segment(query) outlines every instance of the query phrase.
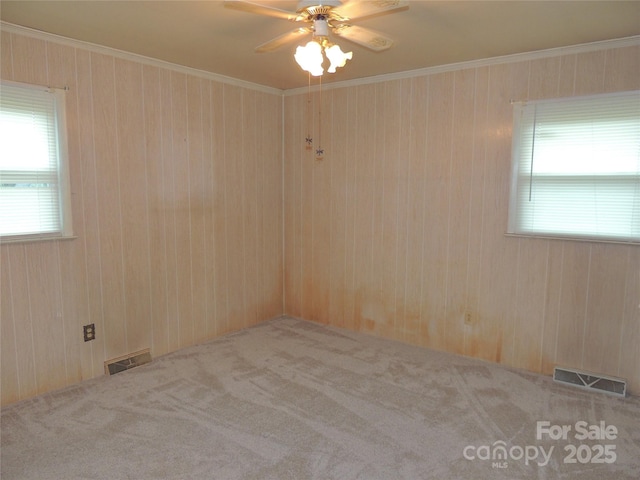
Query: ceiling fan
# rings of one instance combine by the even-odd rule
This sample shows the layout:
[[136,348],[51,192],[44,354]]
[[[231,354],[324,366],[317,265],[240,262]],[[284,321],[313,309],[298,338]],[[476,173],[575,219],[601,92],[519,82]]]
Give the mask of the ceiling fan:
[[[390,48],[393,44],[393,40],[385,35],[369,29],[353,25],[349,22],[392,13],[408,9],[408,1],[398,0],[300,0],[294,13],[269,6],[242,0],[225,0],[224,5],[229,8],[279,18],[301,24],[294,30],[279,36],[255,48],[258,53],[271,52],[298,38],[312,33],[312,40],[304,46],[298,46],[294,58],[301,68],[313,76],[321,76],[323,72],[323,53],[330,62],[329,73],[336,73],[336,67],[341,67],[352,58],[352,52],[342,52],[339,46],[332,43],[329,38],[329,32],[335,35],[377,52]],[[319,139],[315,152],[317,160],[323,160],[324,150]],[[312,134],[308,133],[305,139],[307,149],[311,149],[313,141]]]
[[261,53],[273,51],[298,38],[311,33],[316,37],[327,37],[329,32],[374,51],[380,51],[390,48],[393,44],[393,40],[385,35],[378,32],[351,24],[350,22],[370,17],[397,12],[408,8],[408,2],[400,0],[369,0],[365,1],[351,0],[301,0],[298,4],[296,12],[290,12],[269,6],[242,0],[225,0],[225,6],[234,9],[283,19],[294,22],[298,22],[302,25],[294,30],[277,37],[257,47],[256,52]]

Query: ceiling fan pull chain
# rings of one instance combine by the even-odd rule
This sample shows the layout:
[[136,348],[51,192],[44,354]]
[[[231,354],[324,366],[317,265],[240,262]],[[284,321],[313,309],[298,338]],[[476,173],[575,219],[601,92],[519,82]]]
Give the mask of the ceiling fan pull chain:
[[319,79],[319,91],[318,114],[318,147],[316,150],[316,161],[322,161],[324,157],[324,149],[322,146],[322,76]]
[[311,75],[312,74],[308,73],[308,82],[307,105],[306,113],[307,123],[307,134],[305,140],[306,145],[305,146],[306,150],[311,150],[313,144],[312,129],[313,121],[312,123],[311,102]]

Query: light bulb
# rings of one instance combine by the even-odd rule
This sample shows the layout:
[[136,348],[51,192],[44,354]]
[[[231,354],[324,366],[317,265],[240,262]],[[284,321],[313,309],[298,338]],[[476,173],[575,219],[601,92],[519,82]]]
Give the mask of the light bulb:
[[339,45],[334,44],[332,46],[325,48],[325,54],[331,63],[328,69],[328,73],[335,73],[337,67],[343,67],[346,63],[346,61],[352,59],[352,52],[345,53],[340,49]]
[[320,76],[323,74],[324,70],[322,66],[323,61],[322,48],[317,42],[311,41],[304,46],[298,46],[294,57],[296,61],[302,69],[314,76]]

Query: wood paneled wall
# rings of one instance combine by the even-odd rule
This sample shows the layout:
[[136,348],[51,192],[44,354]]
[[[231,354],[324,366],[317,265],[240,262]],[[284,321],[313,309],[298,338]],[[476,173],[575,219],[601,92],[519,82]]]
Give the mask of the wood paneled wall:
[[[282,95],[262,92],[79,48],[12,33],[2,32],[1,78],[40,85],[66,86],[73,216],[76,240],[1,245],[1,388],[3,405],[103,374],[103,361],[148,347],[155,357],[282,314]],[[96,325],[97,340],[83,343],[82,324]]]
[[[558,365],[628,378],[631,391],[640,395],[640,246],[506,237],[510,174],[512,100],[538,99],[640,89],[640,47],[626,47],[450,71],[398,80],[327,90],[313,96],[310,110],[306,94],[285,97],[285,312],[299,317],[548,374]],[[315,143],[325,148],[324,160],[318,162],[303,140],[311,127]]]

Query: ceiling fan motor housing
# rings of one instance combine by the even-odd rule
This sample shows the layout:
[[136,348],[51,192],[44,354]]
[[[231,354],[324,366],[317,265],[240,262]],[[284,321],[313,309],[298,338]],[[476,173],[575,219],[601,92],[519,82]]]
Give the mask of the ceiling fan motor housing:
[[318,16],[314,21],[314,36],[327,37],[329,34],[329,27],[325,16]]

